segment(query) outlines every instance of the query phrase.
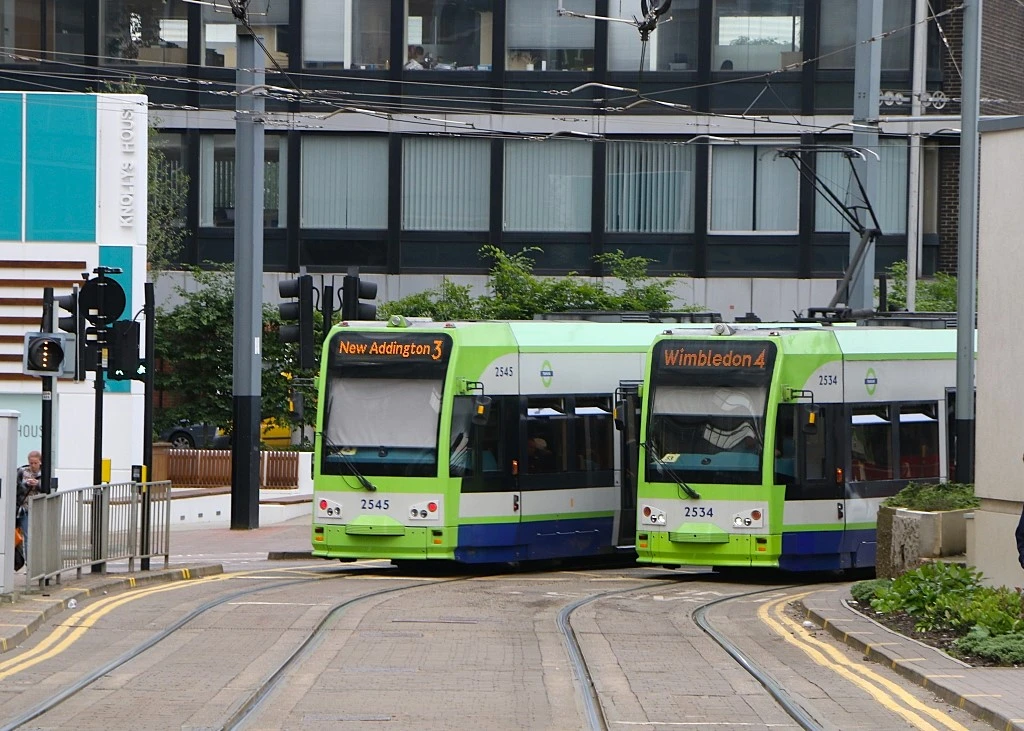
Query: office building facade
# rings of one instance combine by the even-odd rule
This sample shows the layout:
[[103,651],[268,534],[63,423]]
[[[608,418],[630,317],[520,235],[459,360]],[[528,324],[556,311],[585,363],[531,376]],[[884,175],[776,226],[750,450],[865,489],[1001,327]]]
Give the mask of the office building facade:
[[[856,4],[842,0],[676,0],[645,44],[633,24],[558,14],[559,6],[576,14],[628,20],[641,13],[638,0],[250,0],[248,21],[266,53],[266,121],[264,262],[267,272],[342,272],[352,265],[378,275],[482,274],[488,268],[478,249],[489,242],[511,251],[535,245],[538,273],[602,273],[593,255],[618,249],[654,260],[651,272],[711,282],[717,279],[829,280],[841,274],[850,251],[849,227],[808,172],[813,171],[841,201],[856,186],[847,155],[832,149],[852,144]],[[130,78],[145,86],[170,166],[188,173],[190,185],[182,222],[189,233],[180,261],[189,264],[233,259],[235,70],[240,27],[226,7],[173,0],[95,0],[56,4],[43,0],[1,0],[0,88],[81,91]],[[961,11],[950,1],[885,0],[880,34],[881,88],[878,195],[872,206],[883,234],[876,247],[878,269],[915,251],[922,274],[955,269]],[[1012,0],[986,1],[983,94],[991,113],[1017,113],[1022,95],[1012,61],[1023,42],[1024,10]],[[921,111],[910,117],[915,96]]]

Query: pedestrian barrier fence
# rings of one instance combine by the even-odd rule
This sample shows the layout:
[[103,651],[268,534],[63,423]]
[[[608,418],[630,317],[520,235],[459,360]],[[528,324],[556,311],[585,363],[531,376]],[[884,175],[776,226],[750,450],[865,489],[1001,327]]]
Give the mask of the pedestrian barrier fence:
[[[232,454],[231,450],[170,449],[168,453],[168,472],[167,477],[175,487],[219,487],[231,484]],[[298,487],[299,453],[294,451],[260,451],[259,489],[292,488]]]
[[164,481],[104,484],[32,496],[29,508],[26,573],[26,585],[36,582],[42,587],[50,578],[60,583],[61,575],[74,570],[78,578],[86,566],[105,573],[107,561],[128,560],[128,571],[134,571],[136,559],[163,557],[165,569],[169,563],[170,539],[171,482]]

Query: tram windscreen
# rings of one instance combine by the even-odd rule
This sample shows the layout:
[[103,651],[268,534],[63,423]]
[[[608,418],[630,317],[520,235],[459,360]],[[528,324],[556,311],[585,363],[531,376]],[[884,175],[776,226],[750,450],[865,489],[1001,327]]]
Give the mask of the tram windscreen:
[[421,333],[396,335],[386,331],[379,333],[338,333],[332,340],[326,371],[324,394],[322,474],[359,474],[365,476],[436,476],[438,472],[438,440],[445,376],[451,343],[449,336]]
[[663,341],[655,347],[645,456],[647,479],[654,482],[690,482],[706,484],[761,484],[766,407],[775,353],[774,344],[761,341]]

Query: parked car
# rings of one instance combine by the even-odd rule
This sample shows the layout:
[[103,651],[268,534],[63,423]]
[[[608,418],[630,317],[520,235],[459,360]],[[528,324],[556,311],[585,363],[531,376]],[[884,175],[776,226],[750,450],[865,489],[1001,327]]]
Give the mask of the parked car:
[[228,445],[226,438],[219,436],[218,427],[206,424],[193,424],[182,421],[177,425],[166,430],[159,435],[158,441],[171,443],[172,448],[186,449],[205,448],[223,448]]
[[[268,418],[261,421],[260,434],[260,442],[263,448],[288,448],[292,446],[292,427],[279,425],[277,421],[272,418]],[[211,448],[232,448],[232,436],[226,429],[218,429],[216,435],[211,444]]]

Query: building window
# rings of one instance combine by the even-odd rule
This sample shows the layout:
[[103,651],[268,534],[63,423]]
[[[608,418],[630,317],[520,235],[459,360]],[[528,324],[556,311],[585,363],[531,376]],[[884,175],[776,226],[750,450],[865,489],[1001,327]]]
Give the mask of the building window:
[[[643,70],[674,71],[696,70],[697,65],[699,0],[675,0],[670,9],[671,22],[661,23],[650,36],[644,62]],[[639,70],[642,45],[636,28],[624,23],[610,22],[608,26],[608,66],[610,70],[635,72]],[[635,13],[636,3],[631,0],[610,0],[610,16],[618,18],[631,18]]]
[[[233,227],[235,223],[235,139],[233,135],[207,135],[200,139],[200,215],[199,226],[204,227]],[[287,178],[286,145],[281,137],[266,135],[265,140],[264,167],[264,228],[286,227]]]
[[100,25],[101,31],[101,63],[175,64],[184,66],[187,62],[188,16],[188,4],[180,0],[105,0],[101,5]]
[[713,20],[713,70],[776,70],[792,64],[802,62],[801,43],[803,0],[715,0]]
[[[548,71],[565,70],[592,71],[594,66],[594,22],[557,15],[558,0],[516,0],[507,4],[507,47],[506,68],[510,70]],[[594,0],[583,0],[573,4],[573,12],[594,14]]]
[[[209,5],[202,6],[202,65],[237,68],[237,24],[226,3],[219,3],[216,7]],[[258,2],[250,4],[250,18],[252,29],[260,38],[271,58],[262,58],[265,66],[273,67],[274,61],[283,68],[288,68],[289,31],[288,2]],[[263,50],[257,47],[257,52],[263,54]]]
[[[879,186],[877,199],[871,202],[883,234],[906,234],[908,183],[908,145],[905,139],[879,138],[878,161],[869,155],[869,162],[879,166]],[[818,153],[816,161],[817,176],[837,197],[848,205],[860,200],[859,190],[853,174],[850,160],[840,153]],[[849,223],[832,206],[820,188],[815,195],[815,230],[821,232],[850,231]],[[861,212],[859,220],[862,224],[873,227],[869,214]]]
[[302,30],[303,65],[308,68],[353,69],[389,69],[390,4],[379,0],[304,0]]
[[151,178],[157,178],[160,190],[149,190],[151,202],[156,194],[167,204],[180,207],[173,224],[182,228],[186,226],[186,212],[185,207],[187,202],[189,182],[185,165],[187,158],[184,135],[171,133],[155,133],[150,131],[150,166],[156,161],[158,167],[149,174]]
[[[85,51],[85,2],[48,2],[44,4],[41,0],[0,0],[0,47],[19,56],[79,62]],[[0,64],[13,63],[25,63],[25,59],[0,55]]]
[[403,144],[402,225],[403,230],[434,231],[486,231],[489,225],[490,167],[490,144],[487,140],[415,137],[405,139]]
[[492,62],[493,16],[491,0],[407,0],[405,39],[407,50],[405,68],[409,70],[431,69],[442,70],[469,69],[490,69]]
[[[821,10],[818,67],[824,69],[853,69],[855,62],[857,11],[857,3],[846,0],[821,0]],[[906,70],[910,68],[913,32],[911,25],[913,3],[909,2],[883,2],[882,25],[883,33],[893,33],[883,38],[881,44],[881,68],[889,70]]]
[[307,135],[302,138],[301,163],[301,197],[300,212],[302,228],[338,229],[386,229],[388,209],[388,140],[382,137],[336,137]]
[[694,152],[691,146],[638,142],[611,142],[607,144],[605,229],[609,232],[642,233],[682,233],[693,232],[694,222]]
[[544,231],[587,232],[591,230],[592,188],[592,149],[589,144],[567,140],[528,141],[510,140],[505,143],[504,167],[504,231]]
[[798,202],[799,174],[792,160],[777,156],[778,147],[743,145],[727,146],[715,145],[711,152],[710,230],[717,233],[745,233],[749,232],[796,233],[798,229]]

